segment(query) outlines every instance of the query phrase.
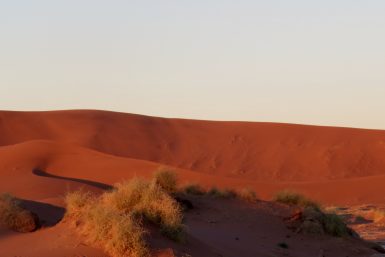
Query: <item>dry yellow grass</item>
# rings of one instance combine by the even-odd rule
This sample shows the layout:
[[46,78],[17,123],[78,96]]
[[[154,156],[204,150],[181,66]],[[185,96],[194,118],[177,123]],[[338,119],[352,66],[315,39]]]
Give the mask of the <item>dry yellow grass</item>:
[[244,188],[238,191],[237,192],[237,197],[245,201],[250,202],[254,202],[258,199],[257,198],[256,192],[249,188]]
[[216,198],[227,198],[227,199],[231,198],[235,198],[237,195],[235,191],[231,189],[219,189],[216,187],[212,187],[207,193],[207,194]]
[[131,215],[114,210],[105,205],[99,199],[92,197],[90,193],[79,190],[74,192],[68,193],[65,199],[67,207],[66,219],[72,221],[78,228],[81,234],[85,235],[88,242],[101,247],[109,254],[114,257],[141,257],[148,256],[148,250],[145,241],[143,237],[145,233],[138,220],[135,220]]
[[165,192],[163,188],[154,181],[150,182],[138,179],[133,179],[133,180],[121,183],[116,185],[116,189],[103,195],[103,202],[111,208],[127,213],[131,212],[137,215],[143,216],[148,220],[156,224],[160,225],[162,232],[169,237],[177,241],[183,241],[183,229],[182,220],[183,218],[182,211],[179,205],[170,195]]
[[20,206],[20,201],[12,195],[5,193],[0,194],[0,226],[6,227],[15,231],[22,232],[31,232],[38,228],[39,224],[37,216],[33,214],[29,211],[24,209]]
[[149,256],[149,252],[144,239],[145,230],[143,229],[142,222],[143,219],[159,226],[162,233],[168,237],[176,241],[183,241],[183,231],[184,227],[182,223],[183,216],[182,211],[179,205],[159,184],[154,178],[151,182],[136,178],[122,183],[116,184],[114,190],[105,193],[98,197],[94,197],[89,193],[81,190],[69,193],[65,198],[67,209],[66,218],[73,222],[90,243],[101,246],[107,253],[114,257],[130,256],[135,257]]
[[177,176],[175,172],[166,168],[161,168],[153,174],[153,182],[157,184],[168,193],[172,194],[173,193],[177,191]]
[[320,205],[316,202],[298,193],[286,190],[279,192],[274,196],[273,200],[282,203],[290,205],[294,205],[306,208],[306,207],[310,207],[318,210],[321,209]]
[[187,183],[181,188],[181,192],[186,194],[197,195],[202,195],[206,194],[206,190],[203,187],[196,183]]

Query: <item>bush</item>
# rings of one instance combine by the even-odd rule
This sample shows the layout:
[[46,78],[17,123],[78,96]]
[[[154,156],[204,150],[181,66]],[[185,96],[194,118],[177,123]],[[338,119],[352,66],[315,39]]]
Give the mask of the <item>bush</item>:
[[196,184],[187,184],[182,188],[182,192],[186,194],[197,195],[204,195],[206,193],[205,191],[200,185]]
[[208,194],[214,197],[219,198],[232,198],[236,197],[236,192],[234,190],[228,189],[219,189],[215,187],[212,187],[208,192]]
[[141,202],[143,198],[144,193],[148,188],[150,184],[146,181],[141,179],[135,178],[134,179],[120,183],[116,184],[114,190],[113,190],[102,195],[102,200],[107,205],[119,211],[131,212]]
[[113,190],[105,193],[98,198],[94,197],[89,193],[81,190],[69,193],[65,197],[67,208],[66,218],[72,220],[78,227],[81,233],[85,235],[88,241],[94,244],[99,244],[104,248],[106,252],[113,256],[130,256],[139,257],[148,255],[148,250],[144,238],[145,231],[141,225],[141,220],[144,219],[159,226],[162,233],[168,237],[176,241],[183,241],[184,231],[182,211],[177,202],[154,180],[151,182],[139,179],[132,179],[132,180],[116,184]]
[[109,208],[99,199],[92,197],[90,193],[79,190],[80,191],[71,192],[66,195],[65,200],[67,207],[66,220],[71,219],[79,227],[80,233],[86,236],[88,242],[102,247],[109,254],[114,257],[120,257],[124,256],[131,257],[141,257],[148,256],[148,250],[144,238],[145,230],[139,225],[139,221],[135,220],[131,215]]
[[143,216],[148,220],[161,226],[161,231],[167,236],[177,241],[183,241],[183,228],[182,221],[183,217],[181,208],[177,202],[169,195],[156,183],[149,183],[143,180],[135,179],[133,180],[116,185],[116,189],[103,195],[103,201],[112,208],[125,213],[129,213],[131,212],[137,215]]
[[153,182],[157,184],[168,193],[172,193],[176,192],[177,186],[177,177],[176,173],[170,170],[164,169],[162,169],[154,173],[153,178]]
[[94,198],[92,196],[90,192],[86,192],[81,189],[79,190],[67,193],[64,199],[66,206],[66,215],[74,215],[72,216],[80,215],[83,211],[86,206],[89,205]]
[[11,195],[6,193],[0,194],[0,226],[8,228],[18,232],[31,232],[36,230],[39,226],[39,220],[37,216],[31,212],[22,208],[18,199]]
[[247,188],[243,188],[237,192],[237,195],[239,198],[248,202],[255,202],[257,199],[256,192],[251,189]]
[[336,214],[332,213],[328,213],[324,215],[323,225],[324,223],[325,232],[330,235],[332,235],[338,237],[348,236],[349,234],[349,230],[348,228],[341,217]]
[[275,201],[278,202],[290,205],[293,205],[305,208],[310,207],[318,210],[320,209],[320,205],[314,201],[311,200],[300,194],[294,192],[288,191],[281,191],[276,194],[274,198]]

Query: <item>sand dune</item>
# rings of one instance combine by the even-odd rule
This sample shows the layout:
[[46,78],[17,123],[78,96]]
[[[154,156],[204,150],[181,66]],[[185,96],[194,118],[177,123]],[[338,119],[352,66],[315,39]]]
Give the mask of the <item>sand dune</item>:
[[0,145],[9,145],[37,139],[52,140],[89,148],[112,155],[162,163],[185,169],[213,174],[259,180],[312,181],[340,179],[378,175],[385,175],[385,131],[283,124],[236,122],[217,122],[159,118],[120,113],[97,111],[58,111],[54,112],[0,112]]
[[[136,175],[147,175],[159,166],[167,164],[178,168],[183,173],[182,180],[199,182],[208,185],[217,184],[221,186],[249,186],[255,188],[261,197],[268,198],[277,190],[284,188],[292,188],[309,194],[316,199],[330,203],[384,203],[382,183],[385,179],[385,131],[267,123],[221,122],[169,119],[102,111],[9,112],[3,111],[0,115],[0,136],[2,169],[0,171],[5,188],[15,190],[12,184],[7,182],[7,176],[25,171],[26,189],[27,194],[40,191],[28,189],[33,185],[32,180],[41,183],[46,179],[33,176],[31,169],[39,168],[55,175],[93,180],[109,184]],[[58,186],[51,186],[58,192]]]
[[[11,112],[2,110],[0,117],[0,189],[30,201],[30,205],[43,215],[50,213],[54,216],[62,214],[63,197],[66,192],[82,187],[93,192],[101,192],[117,182],[137,176],[150,177],[154,170],[163,165],[169,165],[176,170],[181,183],[196,182],[207,187],[213,186],[235,188],[251,187],[256,191],[260,199],[270,199],[273,194],[283,189],[292,189],[303,193],[325,204],[345,205],[366,204],[385,204],[385,131],[269,123],[221,122],[169,119],[102,111]],[[64,244],[63,256],[83,251],[88,256],[105,256],[100,251],[88,246],[74,246],[75,240],[65,228],[65,223],[50,228],[51,220],[45,229],[27,236],[0,231],[0,246],[12,253],[12,245],[25,244],[33,246],[29,242],[52,235],[57,238],[57,244]],[[229,245],[229,251],[218,250],[219,246],[228,239],[210,241],[210,237],[202,239],[204,233],[215,233],[208,228],[203,228],[205,220],[188,213],[187,221],[195,227],[190,233],[194,256],[218,256],[215,254],[235,253],[240,249]],[[34,254],[28,255],[20,250],[20,256],[51,256],[52,251],[63,248],[59,246],[47,249],[37,243]],[[263,248],[252,249],[253,243],[246,240],[243,246],[245,257],[269,253]],[[264,242],[273,244],[270,240],[280,234],[289,233],[283,228],[279,228]],[[306,253],[315,251],[318,239],[311,239]],[[155,239],[154,244],[163,249],[170,247],[170,243]],[[235,217],[239,207],[234,206],[228,210]],[[298,238],[292,242],[298,249],[302,239]],[[262,217],[267,218],[271,213],[261,209]],[[283,226],[278,220],[273,222],[272,226]],[[331,241],[329,249],[339,249]],[[165,249],[159,256],[170,256]],[[253,222],[249,220],[241,226],[248,226]],[[263,236],[251,233],[246,236]],[[246,218],[250,211],[245,210]],[[228,228],[224,224],[223,232]]]

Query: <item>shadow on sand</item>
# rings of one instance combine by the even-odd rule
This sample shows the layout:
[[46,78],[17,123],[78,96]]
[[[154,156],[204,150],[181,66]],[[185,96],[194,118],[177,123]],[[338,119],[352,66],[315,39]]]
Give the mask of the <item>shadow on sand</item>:
[[80,183],[98,188],[104,190],[111,190],[114,188],[110,185],[98,182],[82,179],[68,177],[64,177],[50,174],[42,170],[38,169],[34,169],[32,172],[33,174],[38,176],[51,178],[64,180],[69,181],[77,182]]
[[22,207],[36,214],[39,218],[42,227],[51,227],[55,225],[61,221],[64,216],[65,212],[65,208],[46,203],[39,202],[30,200],[19,199],[20,202]]

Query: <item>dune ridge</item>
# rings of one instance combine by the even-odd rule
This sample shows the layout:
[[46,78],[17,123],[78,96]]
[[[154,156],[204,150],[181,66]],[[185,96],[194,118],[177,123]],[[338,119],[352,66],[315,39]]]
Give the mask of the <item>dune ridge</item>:
[[32,140],[50,140],[87,148],[111,155],[149,161],[174,166],[182,169],[235,178],[244,178],[260,181],[304,181],[337,180],[341,179],[385,175],[385,131],[360,129],[269,123],[247,122],[221,122],[162,118],[104,111],[82,110],[72,111],[28,112],[16,112],[4,111],[0,112],[0,145],[4,146]]
[[[136,177],[150,178],[160,166],[168,165],[176,172],[181,186],[185,183],[192,182],[207,188],[212,187],[239,189],[246,188],[255,190],[259,199],[269,200],[279,190],[290,189],[303,193],[324,204],[346,205],[367,204],[385,204],[385,131],[268,123],[238,122],[219,122],[161,118],[103,111],[81,110],[77,111],[21,112],[0,111],[0,188],[2,192],[9,192],[22,200],[27,207],[38,214],[43,223],[42,229],[30,234],[20,234],[0,229],[0,256],[26,256],[31,257],[66,256],[107,256],[100,249],[80,243],[84,240],[74,233],[62,219],[65,211],[63,200],[66,193],[80,188],[97,194],[109,189],[116,183]],[[179,245],[165,240],[161,235],[151,234],[149,241],[154,256],[183,256],[186,252],[194,256],[236,256],[241,252],[243,256],[287,256],[287,250],[277,248],[278,240],[288,240],[291,253],[303,257],[319,253],[319,241],[335,257],[349,252],[349,256],[366,256],[374,251],[353,240],[344,242],[327,237],[304,237],[290,232],[281,219],[288,215],[286,208],[275,203],[260,201],[251,206],[240,202],[222,199],[191,198],[198,208],[186,214],[186,224],[189,228],[187,245]]]
[[[177,169],[182,182],[198,182],[204,186],[240,187],[249,187],[255,189],[261,199],[269,199],[275,192],[287,188],[302,192],[319,201],[335,204],[385,203],[382,186],[385,179],[385,131],[283,124],[243,122],[221,122],[169,119],[113,112],[84,110],[79,111],[25,112],[0,111],[0,186],[5,190],[34,200],[52,198],[65,193],[69,188],[81,185],[82,180],[109,185],[134,176],[142,176],[147,177],[160,166],[169,165]],[[53,177],[35,176],[34,169],[50,174]],[[82,185],[96,191],[100,189],[87,185]],[[58,177],[69,178],[61,181]]]

